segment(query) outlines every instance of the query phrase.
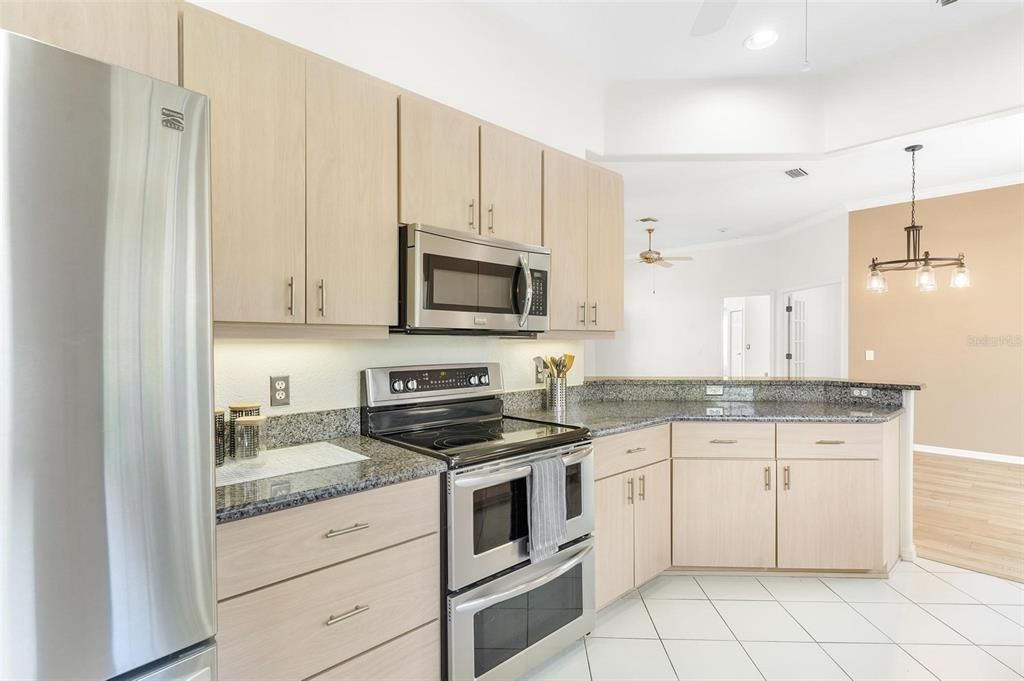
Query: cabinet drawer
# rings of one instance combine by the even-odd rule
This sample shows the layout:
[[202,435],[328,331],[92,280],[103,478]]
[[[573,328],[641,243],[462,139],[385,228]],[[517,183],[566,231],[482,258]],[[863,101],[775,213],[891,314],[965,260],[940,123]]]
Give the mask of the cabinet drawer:
[[626,471],[635,469],[670,458],[671,447],[669,425],[665,424],[658,426],[594,439],[595,479],[600,479]]
[[775,423],[700,422],[672,423],[672,454],[674,458],[727,458],[734,459],[775,458]]
[[440,681],[440,626],[438,622],[433,622],[365,653],[314,677],[309,681]]
[[270,679],[285,681],[304,679],[439,617],[440,601],[439,537],[435,534],[222,602],[218,606],[218,636],[219,678],[223,681]]
[[439,485],[437,477],[430,477],[221,525],[217,526],[218,598],[223,599],[437,531],[439,527]]
[[823,424],[806,423],[802,424],[777,424],[777,455],[779,459],[881,459],[883,436],[883,424]]

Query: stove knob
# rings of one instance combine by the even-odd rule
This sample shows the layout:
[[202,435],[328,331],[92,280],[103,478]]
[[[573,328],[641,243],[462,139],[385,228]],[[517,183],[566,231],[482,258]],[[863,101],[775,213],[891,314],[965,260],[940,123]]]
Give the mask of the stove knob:
[[482,374],[479,378],[481,384],[486,385],[490,384],[489,383],[489,375],[487,374]]
[[404,390],[404,382],[400,379],[395,379],[391,384],[392,392],[400,392]]
[[479,379],[477,375],[473,375],[469,377],[468,381],[470,385],[476,385],[479,383]]
[[410,379],[406,382],[406,386],[408,389],[413,391],[417,389],[418,384],[416,380],[414,379]]

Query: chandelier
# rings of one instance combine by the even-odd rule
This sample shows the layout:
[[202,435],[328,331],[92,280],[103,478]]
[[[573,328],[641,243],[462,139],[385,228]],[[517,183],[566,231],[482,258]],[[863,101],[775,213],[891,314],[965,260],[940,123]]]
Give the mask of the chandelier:
[[925,292],[937,290],[936,268],[947,267],[954,267],[950,283],[952,288],[966,288],[970,286],[970,273],[965,263],[965,257],[962,252],[956,257],[933,257],[928,250],[921,253],[921,236],[922,226],[916,224],[916,153],[922,149],[923,145],[916,144],[907,147],[903,150],[911,154],[912,172],[911,224],[904,228],[906,235],[906,257],[902,259],[881,261],[876,258],[872,258],[867,279],[867,291],[881,294],[889,289],[883,272],[908,270],[917,272],[915,283],[918,290]]

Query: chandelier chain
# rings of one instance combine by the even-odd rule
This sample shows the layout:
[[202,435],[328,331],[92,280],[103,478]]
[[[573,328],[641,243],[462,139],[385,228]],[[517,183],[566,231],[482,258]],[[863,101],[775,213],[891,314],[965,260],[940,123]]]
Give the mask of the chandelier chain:
[[912,157],[912,199],[911,208],[912,216],[911,225],[916,225],[916,151],[912,151],[911,155]]

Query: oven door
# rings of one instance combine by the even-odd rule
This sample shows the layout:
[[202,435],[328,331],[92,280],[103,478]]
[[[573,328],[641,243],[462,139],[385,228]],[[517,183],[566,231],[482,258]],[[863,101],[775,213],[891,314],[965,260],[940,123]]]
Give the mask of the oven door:
[[448,473],[448,584],[450,590],[457,590],[528,560],[528,509],[527,480],[530,475],[532,461],[560,453],[566,466],[566,506],[568,542],[583,537],[593,532],[593,444],[587,442]]
[[588,538],[578,544],[566,547],[547,560],[527,566],[463,593],[448,598],[448,677],[450,681],[493,681],[498,679],[514,681],[592,630],[595,618],[593,538]]
[[406,254],[407,259],[406,324],[412,329],[460,329],[477,331],[534,332],[547,330],[547,278],[550,261],[549,254],[529,251],[527,246],[461,235],[457,238],[425,231],[407,226],[414,240]]

